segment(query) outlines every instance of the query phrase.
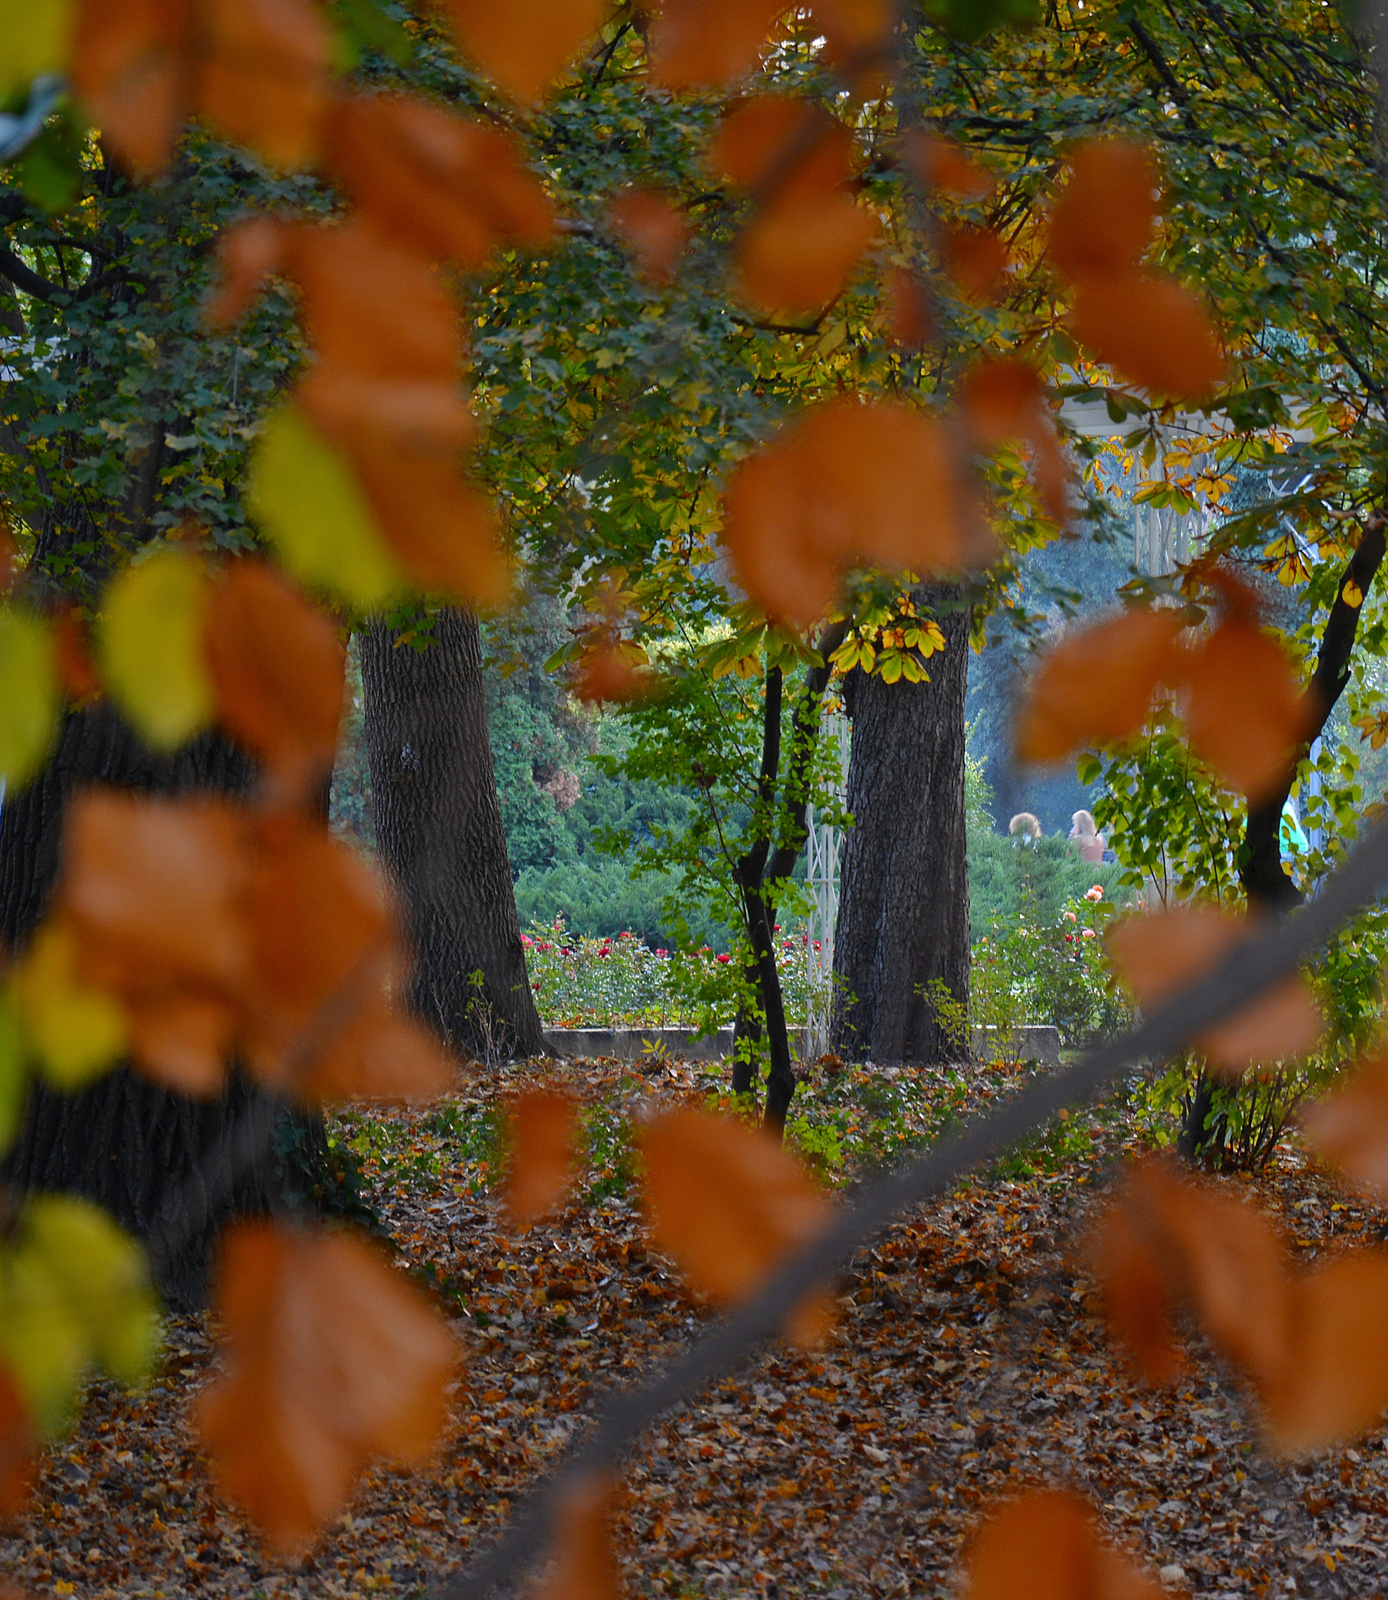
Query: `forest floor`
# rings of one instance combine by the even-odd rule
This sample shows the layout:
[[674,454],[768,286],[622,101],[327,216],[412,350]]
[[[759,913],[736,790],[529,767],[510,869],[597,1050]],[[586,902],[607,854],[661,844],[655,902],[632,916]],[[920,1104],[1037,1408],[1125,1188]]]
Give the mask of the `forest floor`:
[[[844,1280],[838,1331],[813,1354],[776,1346],[655,1428],[629,1462],[618,1536],[632,1596],[760,1597],[942,1595],[983,1505],[1032,1484],[1071,1484],[1095,1500],[1110,1535],[1142,1559],[1174,1594],[1356,1596],[1388,1593],[1388,1459],[1381,1436],[1292,1470],[1263,1454],[1245,1392],[1201,1351],[1176,1391],[1158,1394],[1131,1381],[1112,1349],[1077,1257],[1078,1233],[1121,1157],[1145,1141],[1131,1087],[889,1229]],[[429,1112],[340,1118],[333,1136],[360,1157],[367,1191],[405,1259],[433,1284],[457,1325],[461,1357],[451,1437],[436,1464],[421,1472],[375,1471],[308,1559],[288,1566],[265,1559],[249,1526],[216,1500],[184,1422],[187,1406],[214,1366],[207,1318],[172,1318],[161,1375],[140,1396],[95,1384],[77,1431],[45,1457],[31,1509],[0,1540],[0,1572],[37,1595],[176,1597],[418,1595],[489,1539],[518,1498],[556,1458],[600,1394],[676,1354],[708,1319],[668,1264],[644,1247],[624,1116],[654,1101],[708,1099],[720,1085],[705,1067],[577,1062],[479,1077]],[[842,1186],[1015,1086],[1020,1074],[999,1069],[816,1072],[804,1089],[798,1137]],[[502,1231],[487,1189],[498,1159],[494,1097],[535,1077],[560,1078],[585,1100],[590,1169],[578,1195],[556,1221],[517,1238]],[[1302,1260],[1377,1236],[1385,1215],[1336,1186],[1292,1148],[1246,1188],[1284,1222]]]

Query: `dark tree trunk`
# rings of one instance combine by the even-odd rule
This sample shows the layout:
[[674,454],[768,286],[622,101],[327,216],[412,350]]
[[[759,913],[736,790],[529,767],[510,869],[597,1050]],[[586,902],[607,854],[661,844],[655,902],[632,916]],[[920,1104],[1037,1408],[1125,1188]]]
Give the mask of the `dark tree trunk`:
[[483,1059],[536,1055],[544,1050],[543,1032],[530,989],[495,783],[482,679],[480,632],[475,618],[452,609],[436,616],[433,643],[421,651],[398,643],[397,631],[377,622],[361,638],[361,662],[373,816],[380,855],[400,894],[415,960],[411,1001],[420,1015],[453,1043]]
[[[79,1194],[107,1208],[122,1225],[144,1239],[156,1219],[179,1235],[178,1249],[154,1256],[157,1287],[170,1307],[182,1310],[198,1308],[205,1300],[210,1252],[217,1230],[230,1215],[262,1212],[279,1205],[283,1192],[267,1130],[264,1160],[247,1166],[221,1193],[208,1193],[203,1165],[208,1152],[257,1099],[257,1092],[237,1074],[226,1095],[210,1102],[168,1093],[122,1067],[77,1094],[63,1094],[35,1083],[17,1143],[4,1163],[5,1181],[17,1191],[61,1191]],[[207,736],[169,757],[153,757],[109,708],[101,705],[67,717],[53,760],[28,788],[6,798],[0,811],[0,935],[8,949],[21,948],[45,911],[58,866],[64,807],[73,790],[94,783],[169,793],[199,790],[243,794],[253,777],[248,761],[222,738]]]
[[[925,989],[939,979],[955,999],[967,1004],[969,980],[969,902],[966,854],[964,778],[965,734],[964,708],[970,616],[966,609],[938,615],[947,648],[928,660],[929,682],[887,684],[877,676],[851,675],[849,709],[853,726],[846,804],[855,821],[845,840],[834,948],[836,993],[831,1034],[837,1052],[854,1059],[933,1062],[950,1058],[951,1045]],[[924,599],[943,604],[955,599],[953,591],[925,591]]]

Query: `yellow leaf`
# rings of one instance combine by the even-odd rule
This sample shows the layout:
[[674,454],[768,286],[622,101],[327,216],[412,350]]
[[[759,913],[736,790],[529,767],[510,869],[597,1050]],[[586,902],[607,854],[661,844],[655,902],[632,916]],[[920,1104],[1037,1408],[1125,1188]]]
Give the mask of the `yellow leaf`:
[[171,548],[125,570],[108,587],[99,626],[99,645],[103,676],[117,703],[147,743],[156,749],[174,749],[212,722],[215,704],[214,691],[204,657],[203,636],[208,596],[206,575],[199,559],[185,551]]
[[250,465],[249,500],[253,513],[271,538],[284,565],[306,585],[330,592],[365,608],[377,604],[407,587],[399,567],[382,539],[374,517],[354,473],[341,455],[315,430],[298,407],[289,404],[266,423]]
[[12,994],[0,994],[0,1155],[9,1148],[17,1135],[27,1096],[28,1078],[23,1033]]
[[49,922],[34,937],[15,973],[15,996],[22,1025],[48,1079],[59,1090],[77,1089],[113,1066],[127,1048],[128,1032],[124,1012],[108,994],[81,984],[75,972],[76,941],[70,928]]
[[1363,591],[1353,578],[1350,578],[1342,588],[1341,597],[1346,606],[1352,609],[1358,609],[1362,603],[1364,598]]
[[64,72],[68,63],[73,17],[71,0],[0,0],[0,97],[8,98],[15,90],[22,89],[40,74]]
[[58,704],[58,682],[51,639],[48,628],[38,619],[11,609],[0,610],[0,778],[16,786],[28,780],[41,766],[52,740]]

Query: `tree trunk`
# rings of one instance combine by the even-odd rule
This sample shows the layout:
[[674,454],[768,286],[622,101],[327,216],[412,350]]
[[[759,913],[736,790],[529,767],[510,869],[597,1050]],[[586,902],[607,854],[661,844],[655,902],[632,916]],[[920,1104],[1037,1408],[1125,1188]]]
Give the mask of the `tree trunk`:
[[[157,1286],[168,1305],[179,1310],[195,1309],[205,1302],[210,1251],[218,1229],[230,1215],[265,1212],[281,1203],[282,1185],[268,1135],[264,1160],[243,1171],[223,1192],[209,1193],[203,1164],[208,1151],[259,1096],[239,1073],[224,1096],[208,1102],[166,1092],[122,1067],[80,1092],[64,1095],[35,1081],[18,1141],[4,1163],[4,1180],[15,1191],[71,1191],[102,1205],[126,1228],[145,1239],[156,1219],[180,1235],[178,1250],[153,1257]],[[208,735],[169,757],[153,757],[107,705],[99,705],[66,718],[53,760],[27,789],[6,798],[0,810],[0,934],[7,949],[21,948],[44,913],[58,867],[64,808],[74,790],[92,783],[169,793],[203,790],[239,795],[253,777],[249,762],[224,739]]]
[[[878,676],[850,675],[852,738],[846,804],[855,821],[845,840],[835,944],[835,1000],[831,1034],[836,1052],[854,1059],[933,1062],[950,1058],[951,1046],[925,989],[938,979],[956,1000],[967,1004],[970,960],[964,788],[965,725],[964,710],[970,618],[967,608],[938,615],[947,648],[928,660],[929,682],[886,684]],[[924,591],[926,602],[954,600],[954,591]]]
[[480,631],[474,617],[451,609],[436,616],[433,642],[422,651],[400,643],[397,631],[375,622],[360,639],[366,739],[372,784],[372,811],[380,855],[399,892],[415,960],[410,1001],[419,1014],[454,1044],[487,1061],[543,1053],[543,1033],[529,985],[493,769],[482,680]]

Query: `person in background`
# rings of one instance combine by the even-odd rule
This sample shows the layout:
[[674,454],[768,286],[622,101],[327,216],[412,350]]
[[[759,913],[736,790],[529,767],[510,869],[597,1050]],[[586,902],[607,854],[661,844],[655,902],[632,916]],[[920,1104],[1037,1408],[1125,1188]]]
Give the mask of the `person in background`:
[[1091,812],[1081,809],[1072,814],[1072,828],[1068,836],[1068,842],[1084,861],[1091,864],[1100,864],[1105,858],[1106,840],[1098,831]]
[[1009,824],[1008,833],[1015,840],[1026,843],[1042,838],[1042,828],[1039,820],[1034,814],[1023,812],[1013,816]]

